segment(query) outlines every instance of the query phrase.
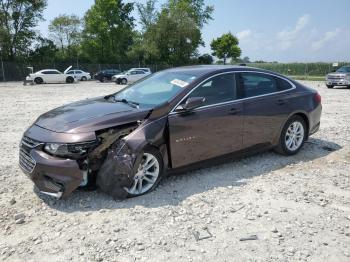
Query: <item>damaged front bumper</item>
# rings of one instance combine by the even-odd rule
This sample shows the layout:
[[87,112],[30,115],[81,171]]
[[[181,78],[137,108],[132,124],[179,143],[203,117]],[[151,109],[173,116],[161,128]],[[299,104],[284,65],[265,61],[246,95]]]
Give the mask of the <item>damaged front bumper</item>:
[[84,171],[80,169],[78,164],[75,160],[56,158],[47,154],[39,149],[27,149],[22,145],[20,149],[19,164],[21,169],[34,183],[39,190],[43,193],[58,198],[65,198],[81,184],[84,180]]

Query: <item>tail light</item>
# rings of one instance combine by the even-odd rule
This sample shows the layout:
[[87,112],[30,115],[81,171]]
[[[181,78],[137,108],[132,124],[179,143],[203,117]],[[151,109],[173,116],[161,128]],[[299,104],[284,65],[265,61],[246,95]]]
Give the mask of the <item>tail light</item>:
[[317,93],[314,95],[314,101],[318,104],[320,104],[322,100],[320,95],[321,94]]

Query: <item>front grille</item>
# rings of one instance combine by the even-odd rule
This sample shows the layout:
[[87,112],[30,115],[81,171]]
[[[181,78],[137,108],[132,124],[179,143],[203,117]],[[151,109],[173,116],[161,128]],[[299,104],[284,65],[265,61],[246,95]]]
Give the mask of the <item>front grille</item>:
[[40,145],[42,143],[38,141],[37,141],[26,136],[23,136],[22,140],[21,142],[25,145],[31,148],[34,148]]
[[334,80],[342,79],[345,77],[343,76],[329,76],[328,79],[333,79],[331,80],[335,79]]
[[19,157],[19,161],[20,167],[24,170],[29,173],[31,173],[35,167],[36,163],[36,162],[25,150],[21,149],[20,148]]

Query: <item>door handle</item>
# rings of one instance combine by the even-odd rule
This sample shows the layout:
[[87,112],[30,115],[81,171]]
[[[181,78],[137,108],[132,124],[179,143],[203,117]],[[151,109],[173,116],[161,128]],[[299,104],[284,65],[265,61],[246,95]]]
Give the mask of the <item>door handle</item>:
[[229,114],[234,115],[238,114],[239,113],[243,111],[240,109],[235,108],[231,108]]
[[286,104],[286,100],[282,99],[278,99],[280,100],[277,100],[277,105],[282,105]]

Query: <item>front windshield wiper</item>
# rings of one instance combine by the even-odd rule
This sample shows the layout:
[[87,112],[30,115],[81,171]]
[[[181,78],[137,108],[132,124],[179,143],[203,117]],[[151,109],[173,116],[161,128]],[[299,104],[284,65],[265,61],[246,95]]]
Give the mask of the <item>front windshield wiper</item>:
[[134,108],[138,108],[137,109],[139,108],[139,103],[125,99],[118,99],[114,98],[113,101],[115,102],[119,102],[127,104]]

